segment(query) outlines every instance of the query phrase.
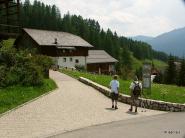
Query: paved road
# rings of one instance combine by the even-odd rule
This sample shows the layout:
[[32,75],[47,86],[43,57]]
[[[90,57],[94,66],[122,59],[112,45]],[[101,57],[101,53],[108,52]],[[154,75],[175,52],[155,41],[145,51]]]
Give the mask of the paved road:
[[21,138],[46,137],[65,132],[94,125],[110,122],[130,119],[150,116],[158,114],[164,114],[164,112],[149,110],[145,113],[141,113],[139,108],[139,114],[133,115],[126,113],[129,107],[129,106],[125,104],[119,103],[119,109],[115,111],[116,110],[110,110],[111,102],[108,98],[103,95],[96,90],[64,74],[54,71],[50,71],[50,77],[55,80],[59,88],[51,93],[25,105],[18,109],[11,112],[0,117],[0,137],[5,138],[9,137],[17,138]]
[[60,134],[50,137],[51,138],[185,138],[185,113],[167,113],[169,114],[158,115],[149,117],[139,118],[134,119],[115,122],[96,126],[88,127],[86,128]]

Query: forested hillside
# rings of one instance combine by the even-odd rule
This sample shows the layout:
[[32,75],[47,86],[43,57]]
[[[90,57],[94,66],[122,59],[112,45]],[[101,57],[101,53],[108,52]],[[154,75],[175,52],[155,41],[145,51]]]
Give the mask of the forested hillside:
[[122,36],[118,36],[116,32],[112,32],[110,29],[104,30],[96,20],[90,19],[84,19],[83,17],[75,15],[71,15],[68,13],[61,17],[61,14],[59,10],[55,5],[51,6],[40,2],[35,0],[32,5],[29,0],[25,0],[25,2],[21,4],[21,22],[23,27],[41,29],[53,30],[69,32],[80,36],[94,46],[94,49],[102,49],[106,51],[115,58],[119,60],[118,68],[120,72],[124,72],[132,69],[132,56],[140,60],[151,59],[157,59],[167,61],[168,57],[165,53],[154,51],[151,46],[146,43],[138,41],[134,41]]

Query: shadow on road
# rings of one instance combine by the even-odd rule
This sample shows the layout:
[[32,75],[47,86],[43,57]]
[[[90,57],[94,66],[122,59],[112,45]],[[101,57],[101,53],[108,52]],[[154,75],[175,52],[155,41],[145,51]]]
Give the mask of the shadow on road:
[[132,115],[137,115],[139,113],[135,112],[128,111],[125,113]]
[[113,111],[117,111],[113,108],[105,108],[106,110]]

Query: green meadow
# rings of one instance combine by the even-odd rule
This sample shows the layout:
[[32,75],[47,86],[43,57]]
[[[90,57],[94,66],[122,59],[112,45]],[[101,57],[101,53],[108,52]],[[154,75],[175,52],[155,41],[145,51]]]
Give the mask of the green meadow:
[[54,81],[50,79],[45,79],[44,82],[44,84],[40,86],[27,86],[25,87],[21,85],[10,86],[5,88],[0,88],[0,113],[6,112],[7,111],[18,106],[35,98],[39,96],[44,94],[45,93],[49,92],[57,87]]
[[[146,90],[144,93],[144,97],[150,99],[163,101],[177,103],[185,103],[185,87],[180,87],[173,85],[169,85],[152,83],[151,94],[147,94]],[[106,87],[108,87],[110,82],[112,78],[111,76],[103,75],[91,74],[86,72],[82,72],[76,71],[67,70],[61,69],[63,70],[59,70],[62,72],[77,79],[77,78],[81,77],[80,76],[91,80]],[[119,79],[120,85],[120,92],[124,94],[129,95],[130,93],[129,87],[132,80],[125,80]]]

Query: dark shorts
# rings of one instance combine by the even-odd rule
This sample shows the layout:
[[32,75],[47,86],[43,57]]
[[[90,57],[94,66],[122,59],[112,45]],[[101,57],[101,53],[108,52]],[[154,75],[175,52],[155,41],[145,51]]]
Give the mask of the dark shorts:
[[114,93],[113,91],[111,94],[111,99],[114,100],[118,100],[118,94]]
[[139,97],[137,96],[131,95],[131,99],[134,100],[138,100]]
[[134,100],[138,100],[139,96],[135,96],[132,91],[131,95],[131,99]]

